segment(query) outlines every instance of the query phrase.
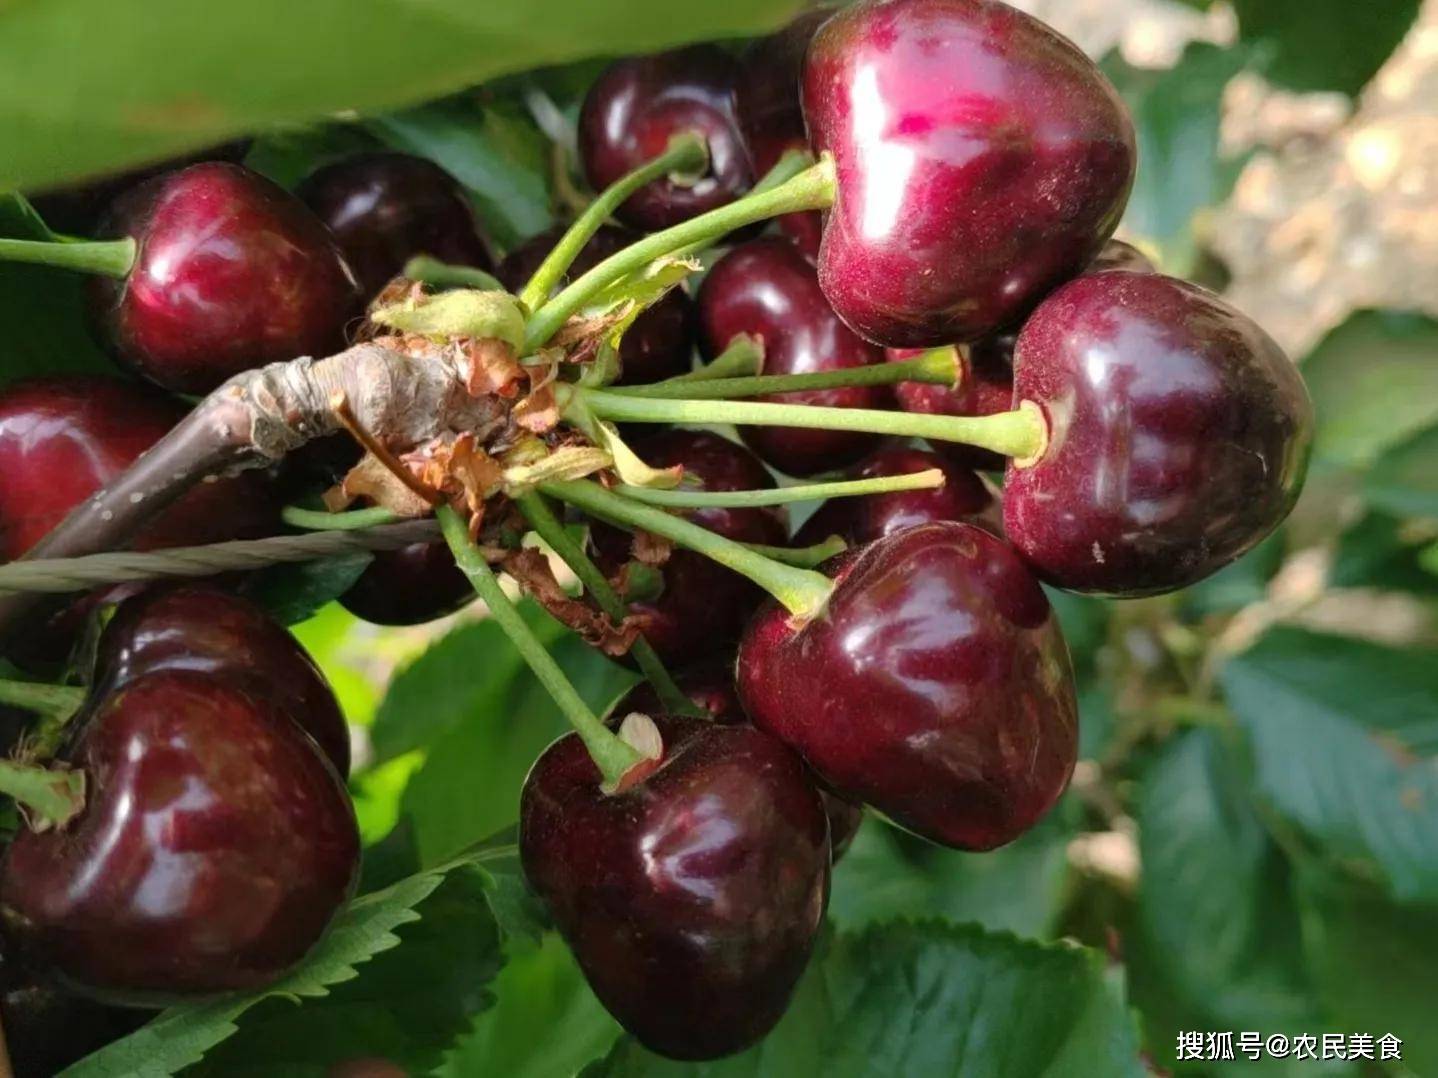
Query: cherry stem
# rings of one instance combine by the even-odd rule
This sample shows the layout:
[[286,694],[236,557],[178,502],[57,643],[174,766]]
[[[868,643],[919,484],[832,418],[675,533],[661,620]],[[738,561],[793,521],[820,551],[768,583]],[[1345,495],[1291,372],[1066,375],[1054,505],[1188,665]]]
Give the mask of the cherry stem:
[[442,506],[436,512],[446,541],[459,568],[467,576],[494,619],[579,735],[608,787],[615,787],[642,758],[638,752],[608,729],[581,698],[566,675],[526,623],[503,589],[482,553],[470,537],[465,523],[450,506]]
[[[515,502],[535,533],[570,567],[605,615],[617,623],[629,614],[627,605],[609,581],[557,518],[542,495],[532,492],[515,498]],[[631,652],[641,672],[654,688],[663,707],[669,713],[703,717],[703,713],[676,684],[650,643],[641,635],[634,642]]]
[[944,475],[940,469],[928,469],[920,472],[860,479],[794,485],[772,489],[717,491],[666,489],[621,485],[616,488],[619,494],[646,504],[668,508],[743,508],[777,506],[803,501],[849,497],[938,488],[944,486]]
[[712,241],[742,226],[792,212],[824,208],[832,204],[835,188],[834,161],[827,156],[777,187],[749,195],[680,224],[648,236],[594,266],[533,312],[527,329],[525,352],[532,352],[544,345],[557,330],[598,292],[656,260],[695,243]]
[[821,542],[807,547],[795,548],[772,546],[757,544],[746,544],[748,549],[785,564],[802,568],[815,568],[831,558],[848,549],[848,544],[841,536],[833,535]]
[[620,178],[603,191],[576,219],[548,254],[519,294],[518,299],[528,310],[537,311],[562,280],[586,245],[621,205],[639,189],[670,174],[701,175],[709,166],[708,144],[703,137],[691,131],[683,131],[673,136],[664,152]]
[[281,511],[281,520],[290,526],[307,530],[360,530],[396,522],[399,518],[389,509],[378,506],[342,512],[306,509],[298,506],[286,506]]
[[552,481],[542,486],[543,493],[574,505],[597,517],[622,526],[644,530],[704,555],[746,577],[771,594],[795,616],[806,620],[820,613],[833,589],[833,583],[820,573],[783,564],[678,516],[607,490],[589,480]]
[[0,704],[13,706],[65,721],[78,710],[86,695],[86,690],[77,687],[11,680],[0,680]]
[[132,269],[137,253],[137,243],[131,238],[108,241],[59,242],[0,238],[0,260],[36,264],[123,279]]
[[[741,398],[779,393],[860,386],[890,385],[901,382],[918,382],[955,386],[963,374],[954,348],[946,347],[933,350],[900,362],[880,363],[836,370],[788,375],[757,375],[741,377],[712,376],[706,379],[673,380],[645,385],[611,387],[611,391],[627,396],[654,399],[691,399],[695,400]],[[715,362],[727,355],[727,350]]]
[[[814,156],[808,150],[790,150],[751,188],[746,197],[769,191],[814,165]],[[707,238],[684,246],[670,253],[670,257],[680,259],[695,256],[722,240],[721,236]]]
[[595,417],[622,422],[755,425],[841,430],[960,443],[988,449],[1021,462],[1037,459],[1047,444],[1047,424],[1038,406],[1025,400],[1014,411],[970,417],[729,400],[678,400],[638,397],[614,391],[576,390]]
[[406,262],[402,270],[403,277],[437,288],[471,288],[486,291],[507,291],[499,280],[490,274],[475,267],[449,264],[427,255],[419,255],[411,258]]
[[[625,388],[633,389],[652,390],[667,386],[678,387],[691,387],[698,383],[719,379],[734,380],[757,375],[762,368],[764,353],[762,342],[757,337],[747,334],[739,334],[732,338],[726,348],[711,362],[695,370],[655,383]],[[662,393],[643,393],[642,395],[664,396]],[[683,393],[676,393],[677,396],[688,396]]]
[[0,794],[8,795],[26,810],[31,827],[36,830],[45,830],[52,826],[60,828],[84,808],[85,778],[83,771],[58,769],[54,770],[10,760],[0,760]]

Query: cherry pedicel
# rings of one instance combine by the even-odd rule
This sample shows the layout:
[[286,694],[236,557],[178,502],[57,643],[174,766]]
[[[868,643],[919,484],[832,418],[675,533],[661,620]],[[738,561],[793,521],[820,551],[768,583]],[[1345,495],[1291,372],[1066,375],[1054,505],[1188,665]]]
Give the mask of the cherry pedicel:
[[206,393],[236,373],[268,363],[307,355],[322,356],[343,347],[345,326],[358,309],[358,286],[329,231],[299,200],[256,173],[229,163],[204,163],[153,179],[122,196],[112,207],[102,231],[110,237],[130,237],[137,245],[133,266],[123,278],[100,276],[90,282],[92,315],[107,346],[121,362],[165,388],[184,393]]
[[[715,265],[705,279],[697,297],[702,352],[708,359],[718,355],[741,333],[761,339],[764,350],[763,374],[773,375],[812,373],[883,363],[884,351],[858,337],[839,319],[821,291],[814,268],[793,243],[780,237],[765,237],[736,246]],[[841,467],[860,458],[878,442],[877,436],[844,431],[752,426],[739,431],[749,446],[772,466],[791,475],[804,476]],[[784,403],[832,407],[881,408],[892,402],[888,386],[853,386],[773,395],[756,399]]]
[[686,131],[698,132],[707,142],[710,164],[703,176],[670,178],[645,185],[619,208],[618,217],[629,225],[647,231],[663,229],[730,202],[748,190],[754,180],[733,104],[738,65],[725,51],[715,45],[696,45],[672,51],[617,61],[603,73],[588,92],[580,112],[578,129],[579,153],[590,185],[601,190],[666,149],[672,137]]
[[519,847],[526,878],[549,909],[600,1001],[645,1047],[672,1058],[697,1060],[722,1057],[755,1043],[777,1023],[807,962],[825,909],[829,879],[828,825],[818,793],[800,759],[780,742],[748,725],[729,726],[655,715],[664,746],[661,764],[645,780],[615,795],[602,793],[599,772],[574,733],[554,743],[533,766],[522,793]]
[[1116,271],[1081,277],[1055,292],[1027,321],[1016,348],[1016,394],[1043,407],[1050,427],[1048,446],[1032,465],[1010,464],[1005,486],[1004,509],[1007,536],[1044,579],[1063,588],[1122,596],[1153,594],[1191,585],[1239,557],[1269,534],[1286,517],[1301,489],[1313,428],[1312,404],[1296,367],[1261,328],[1217,296],[1195,285],[1160,275]]
[[837,585],[823,614],[797,626],[778,604],[766,604],[750,623],[739,651],[737,681],[742,702],[755,724],[794,747],[834,792],[877,809],[905,828],[938,843],[966,850],[990,850],[1015,839],[1038,821],[1062,794],[1077,759],[1077,713],[1073,680],[1065,642],[1040,586],[1015,553],[993,534],[972,525],[943,522],[906,529],[834,559],[827,568]]
[[302,183],[296,193],[332,231],[366,298],[373,296],[415,256],[428,255],[446,264],[492,269],[492,259],[468,195],[454,177],[432,161],[402,153],[384,152],[359,155],[321,168]]
[[422,624],[456,612],[475,599],[474,587],[455,562],[445,542],[412,544],[395,550],[376,552],[372,562],[340,600],[345,609],[365,621],[378,625],[405,626]]
[[350,801],[336,773],[312,743],[277,705],[214,677],[190,671],[164,670],[142,676],[96,702],[67,757],[90,777],[86,808],[65,829],[40,833],[22,829],[7,850],[0,874],[0,906],[12,937],[71,987],[113,1002],[147,1005],[269,985],[304,957],[354,890],[358,864],[358,835]]
[[804,110],[814,148],[834,155],[838,193],[827,217],[818,270],[825,294],[846,322],[869,339],[894,347],[926,347],[979,339],[1016,322],[1051,288],[1089,263],[1119,221],[1132,182],[1136,157],[1133,128],[1123,103],[1095,65],[1052,28],[995,0],[867,0],[842,10],[819,29],[807,54],[803,88]]

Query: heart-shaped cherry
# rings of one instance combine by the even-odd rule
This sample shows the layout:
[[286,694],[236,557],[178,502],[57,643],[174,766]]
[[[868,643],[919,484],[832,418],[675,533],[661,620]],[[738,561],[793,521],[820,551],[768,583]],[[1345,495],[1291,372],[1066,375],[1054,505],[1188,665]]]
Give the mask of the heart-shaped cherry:
[[197,671],[243,685],[251,694],[272,700],[316,741],[342,777],[348,774],[351,753],[347,725],[326,678],[295,638],[251,601],[204,584],[182,583],[156,586],[122,602],[100,636],[93,679],[97,692],[109,693],[152,671],[174,669]]
[[999,522],[998,506],[990,489],[974,472],[959,467],[934,453],[900,445],[882,448],[848,471],[845,478],[860,479],[913,474],[933,469],[943,472],[944,486],[932,489],[901,491],[831,499],[819,508],[795,535],[794,546],[814,545],[837,534],[853,545],[863,545],[900,530],[935,521],[956,521],[976,523],[997,531]]
[[799,758],[777,740],[748,725],[728,726],[659,715],[654,719],[664,742],[658,770],[621,793],[605,794],[599,773],[576,734],[566,735],[544,752],[528,775],[522,792],[519,844],[525,875],[551,912],[601,1003],[646,1047],[675,1059],[711,1059],[737,1052],[763,1037],[781,1017],[810,954],[826,905],[829,876],[828,823],[817,791]]
[[[684,694],[710,716],[714,722],[727,725],[748,724],[750,720],[740,704],[734,681],[734,663],[731,655],[719,660],[709,660],[675,673],[674,681]],[[863,820],[862,808],[820,788],[820,793],[828,820],[832,861],[836,864],[846,851]],[[611,722],[618,723],[635,711],[650,716],[663,713],[663,708],[652,685],[644,680],[635,686],[615,703],[609,713]]]
[[[736,335],[747,334],[760,338],[764,349],[763,374],[775,375],[813,373],[883,363],[883,351],[854,334],[837,316],[822,292],[813,266],[789,239],[765,236],[734,247],[714,265],[697,294],[701,350],[710,360],[722,352]],[[840,468],[859,459],[877,443],[877,436],[854,432],[783,427],[745,426],[740,435],[768,464],[797,477]],[[892,402],[886,386],[853,386],[770,395],[759,400],[830,407],[881,408]]]
[[378,625],[403,626],[423,624],[456,612],[475,599],[474,586],[457,566],[447,544],[439,542],[413,544],[391,551],[377,552],[372,562],[340,600],[344,607],[362,620]]
[[819,278],[834,309],[859,333],[888,347],[927,347],[980,339],[1020,320],[1046,292],[1095,257],[1120,218],[1132,183],[1136,156],[1133,126],[1117,93],[1081,51],[1047,25],[996,0],[866,0],[843,9],[819,29],[807,54],[802,99],[814,148],[834,155],[838,192],[827,219],[819,263]]
[[1266,537],[1288,514],[1301,488],[1313,429],[1313,406],[1297,368],[1260,327],[1220,298],[1195,285],[1160,275],[1116,271],[1080,277],[1057,291],[1032,314],[1019,337],[1015,359],[1015,396],[1040,404],[1050,424],[1049,443],[1033,463],[1010,463],[1004,493],[1005,528],[1011,541],[1044,579],[1063,588],[1122,596],[1154,594],[1190,585],[1230,563]]
[[[746,620],[762,599],[762,592],[746,579],[697,552],[675,548],[661,567],[663,591],[657,598],[631,602],[631,610],[642,622],[644,635],[667,665],[685,666],[733,646]],[[768,489],[775,483],[757,459],[744,448],[709,432],[675,429],[662,432],[634,445],[635,452],[648,464],[656,468],[683,467],[687,476],[708,491]],[[689,510],[686,514],[693,522],[737,542],[783,545],[788,529],[782,508],[715,508]],[[600,567],[612,578],[630,561],[631,537],[627,532],[596,523],[590,533]]]
[[1042,589],[1017,555],[993,534],[974,525],[940,522],[906,529],[838,557],[827,568],[837,585],[823,613],[797,626],[784,608],[768,602],[749,625],[739,651],[737,681],[741,700],[755,724],[794,747],[834,791],[877,809],[904,827],[941,844],[968,850],[990,850],[1018,837],[1044,815],[1063,792],[1077,758],[1077,708],[1067,649]]
[[238,165],[211,161],[157,177],[126,193],[114,203],[100,232],[108,237],[131,237],[138,245],[134,264],[123,279],[101,276],[90,280],[92,314],[105,343],[120,361],[165,388],[184,393],[206,393],[236,373],[271,362],[332,352],[343,346],[345,324],[358,309],[358,286],[330,232],[298,199],[261,176]]
[[[622,336],[620,349],[621,373],[615,384],[626,385],[654,382],[687,372],[690,368],[694,338],[693,304],[682,288],[673,288],[660,300],[640,314]],[[507,255],[496,273],[506,287],[518,293],[564,234],[564,228],[556,228],[535,236]],[[618,252],[641,237],[627,229],[605,225],[595,233],[572,264],[570,276],[580,275],[604,259]]]
[[[736,96],[737,113],[756,176],[763,177],[789,150],[809,151],[809,145],[800,98],[800,87],[806,50],[819,27],[834,14],[834,8],[822,7],[805,11],[778,33],[756,40],[742,56]],[[822,215],[816,211],[783,215],[776,223],[810,259],[817,257],[821,239]]]
[[301,184],[296,193],[332,231],[365,296],[372,297],[416,255],[428,255],[448,264],[491,269],[493,263],[469,197],[456,179],[438,165],[426,159],[402,153],[376,152],[348,158],[321,168]]
[[89,776],[86,808],[63,830],[19,832],[0,867],[0,905],[12,937],[66,983],[99,999],[146,1005],[271,984],[304,957],[351,895],[357,876],[359,843],[352,805],[336,773],[314,744],[276,704],[214,676],[183,670],[163,670],[144,675],[97,701],[67,757]]
[[696,45],[667,52],[619,60],[606,69],[589,90],[580,112],[578,126],[579,153],[588,181],[596,189],[603,189],[665,151],[674,135],[695,131],[707,141],[709,168],[699,178],[681,177],[655,181],[642,188],[621,205],[616,215],[628,225],[647,231],[665,228],[732,201],[751,187],[753,176],[733,104],[738,65],[727,52],[715,45]]

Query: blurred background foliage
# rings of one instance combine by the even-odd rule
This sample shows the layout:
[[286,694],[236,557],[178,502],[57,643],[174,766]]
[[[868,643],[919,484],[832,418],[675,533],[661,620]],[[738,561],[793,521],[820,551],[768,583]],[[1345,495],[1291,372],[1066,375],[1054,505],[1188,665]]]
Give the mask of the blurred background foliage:
[[[1083,758],[1068,796],[1044,824],[1007,849],[984,856],[940,851],[870,818],[834,877],[831,936],[792,1013],[761,1049],[705,1073],[873,1072],[1031,1074],[1019,1045],[1042,1045],[1053,1074],[1139,1073],[1138,1042],[1154,1068],[1191,1073],[1438,1074],[1432,971],[1438,956],[1438,150],[1438,0],[1023,0],[1099,60],[1131,105],[1142,147],[1139,179],[1121,232],[1177,273],[1224,291],[1302,361],[1321,423],[1309,486],[1290,522],[1246,559],[1184,594],[1122,605],[1055,595],[1082,682]],[[742,37],[783,23],[795,3],[536,0],[525,4],[324,2],[193,5],[177,0],[23,0],[0,9],[0,185],[30,189],[253,131],[249,164],[288,186],[333,158],[381,144],[432,157],[466,184],[499,245],[507,248],[569,214],[578,195],[568,150],[573,115],[603,56],[709,37]],[[447,1075],[682,1072],[622,1041],[557,942],[509,908],[498,868],[481,881],[454,875],[423,899],[402,940],[322,1001],[260,1003],[198,1068],[208,1073],[318,1074],[337,1050]],[[324,603],[359,570],[353,563],[276,577],[273,591],[337,687],[361,750],[352,786],[368,843],[367,887],[431,867],[514,823],[518,787],[534,755],[564,728],[559,715],[480,611],[418,630],[377,630]],[[0,266],[3,377],[105,365],[82,328],[73,278],[44,268]],[[1175,1061],[1178,1030],[1393,1033],[1403,1039],[1403,1064],[1288,1059],[1226,1065]],[[528,614],[590,702],[604,708],[632,678],[531,609]],[[39,223],[0,199],[0,235],[43,235]],[[1038,947],[1015,940],[1077,940],[1092,950]],[[113,1054],[92,1073],[125,1073]]]

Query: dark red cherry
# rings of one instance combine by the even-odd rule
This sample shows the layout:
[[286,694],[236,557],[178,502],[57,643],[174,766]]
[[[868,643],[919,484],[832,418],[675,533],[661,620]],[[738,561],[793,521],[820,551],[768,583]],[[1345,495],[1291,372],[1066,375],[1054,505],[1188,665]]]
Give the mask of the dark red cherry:
[[[844,325],[824,298],[813,266],[790,241],[777,237],[765,237],[736,246],[714,265],[698,293],[701,351],[710,359],[722,352],[736,335],[749,334],[761,338],[765,350],[763,373],[775,375],[809,373],[850,368],[883,362],[883,351],[858,337]],[[877,436],[853,432],[754,426],[741,428],[741,437],[770,465],[791,475],[804,476],[844,467],[861,457],[877,443]],[[862,386],[771,395],[760,400],[831,407],[882,408],[892,403],[888,386]]]
[[794,747],[834,791],[873,807],[909,830],[938,843],[967,850],[995,849],[1021,835],[1048,811],[1067,785],[1077,754],[1077,709],[1067,649],[1043,591],[1016,553],[991,533],[974,525],[940,522],[907,529],[842,555],[825,568],[838,584],[822,616],[797,626],[783,608],[767,602],[746,630],[737,665],[740,698],[755,724]]
[[751,187],[753,176],[733,104],[738,65],[724,49],[706,43],[652,55],[620,59],[604,71],[590,89],[581,108],[578,125],[579,153],[589,184],[599,191],[663,152],[675,135],[691,130],[705,138],[710,154],[709,168],[697,181],[665,179],[650,183],[631,196],[616,213],[627,224],[645,231],[662,229],[728,203]]
[[[979,416],[1009,411],[1014,406],[1013,397],[1011,360],[1014,335],[1004,334],[986,338],[971,345],[956,346],[961,375],[957,386],[902,381],[894,386],[894,394],[903,410],[911,413],[965,416]],[[932,448],[959,467],[987,471],[1003,470],[1007,458],[990,451],[962,444],[935,442]],[[893,363],[921,354],[922,349],[887,349],[886,356]]]
[[1313,407],[1297,368],[1259,326],[1217,296],[1197,286],[1161,275],[1111,272],[1080,277],[1054,293],[1027,321],[1016,348],[1015,397],[1038,402],[1050,424],[1049,444],[1032,466],[1009,465],[1004,497],[1007,536],[1043,579],[1064,588],[1123,596],[1161,593],[1192,584],[1232,562],[1269,534],[1289,512],[1301,488],[1313,431]]
[[979,339],[1017,322],[1054,286],[1086,265],[1098,252],[1121,216],[1135,172],[1134,130],[1122,101],[1094,64],[1066,39],[1034,18],[995,0],[868,0],[843,9],[819,29],[807,55],[802,100],[814,148],[834,154],[838,195],[827,218],[818,271],[826,295],[845,321],[865,337],[891,347],[925,347]]
[[373,560],[356,582],[341,598],[341,605],[358,617],[375,625],[405,626],[422,624],[453,613],[467,605],[476,598],[473,585],[457,567],[446,543],[415,543],[396,550],[376,553]]
[[298,187],[296,193],[332,231],[366,298],[375,295],[415,255],[429,255],[445,263],[491,270],[493,263],[469,197],[455,178],[432,161],[403,153],[377,152],[348,158],[319,169]]
[[832,499],[821,506],[795,535],[795,546],[809,546],[837,534],[853,545],[863,545],[905,528],[935,521],[964,521],[997,530],[999,518],[998,506],[990,489],[974,472],[958,467],[935,453],[900,445],[880,449],[846,473],[846,478],[860,479],[912,474],[932,469],[942,470],[945,484],[936,489],[905,491]]
[[[734,681],[734,666],[732,655],[719,659],[709,660],[674,674],[676,685],[716,722],[724,725],[749,724],[749,719],[739,701]],[[819,789],[828,820],[832,860],[835,864],[847,850],[863,819],[862,807]],[[630,713],[637,712],[651,716],[662,713],[662,706],[651,684],[642,680],[610,708],[609,721],[617,725]]]
[[349,773],[350,745],[346,722],[326,678],[295,638],[251,601],[204,584],[180,583],[154,586],[120,604],[100,637],[93,680],[98,692],[111,692],[152,671],[175,669],[196,671],[239,683],[251,693],[272,700],[316,741],[342,777]]
[[[640,384],[663,380],[690,370],[694,337],[693,304],[682,288],[673,288],[657,303],[640,314],[625,332],[620,347],[621,375],[615,382],[619,385]],[[557,227],[532,238],[506,256],[496,273],[503,284],[516,293],[521,290],[564,233],[564,227]],[[584,248],[572,267],[572,275],[582,274],[602,260],[630,245],[641,236],[624,228],[606,225],[600,229]]]
[[[631,610],[642,622],[644,635],[667,665],[681,667],[733,647],[746,620],[762,599],[762,592],[749,581],[696,552],[675,548],[660,568],[664,591],[656,598],[631,602]],[[632,446],[641,459],[657,469],[682,465],[691,482],[709,491],[768,489],[775,483],[757,459],[743,448],[713,433],[675,429],[660,433]],[[784,512],[778,508],[704,509],[688,511],[686,515],[696,523],[734,541],[781,546],[788,536]],[[596,522],[589,533],[601,568],[613,577],[631,557],[630,534]]]
[[25,977],[5,988],[0,997],[0,1019],[3,1023],[6,1048],[14,1078],[51,1078],[89,1054],[131,1032],[147,1021],[150,1016],[147,1012],[113,1007],[73,994],[34,978]]
[[135,264],[126,278],[95,277],[90,280],[92,315],[106,345],[121,362],[165,388],[184,393],[206,393],[236,373],[271,362],[331,352],[343,347],[346,322],[357,312],[358,286],[330,232],[298,199],[261,176],[238,165],[214,162],[196,165],[148,181],[116,200],[101,231],[109,238],[131,237],[139,244]]
[[90,778],[85,810],[65,828],[39,834],[23,829],[8,848],[0,874],[0,902],[11,936],[66,983],[100,999],[146,1004],[270,985],[304,957],[351,894],[357,877],[359,845],[353,810],[340,778],[311,741],[276,704],[215,677],[191,671],[163,670],[140,677],[99,701],[68,756]]
[[[742,56],[736,96],[737,112],[756,177],[763,177],[790,150],[810,150],[800,99],[800,87],[805,53],[817,29],[834,13],[834,8],[822,7],[805,11],[778,33],[756,40]],[[784,215],[776,222],[810,259],[818,257],[823,219],[817,211]]]
[[736,1052],[758,1041],[778,1022],[806,965],[823,916],[829,881],[828,827],[818,793],[798,757],[775,739],[747,725],[721,726],[697,720],[657,716],[665,752],[657,772],[615,796],[601,792],[601,778],[576,734],[567,735],[546,749],[529,774],[522,793],[519,844],[525,875],[551,912],[601,1003],[646,1047],[674,1059],[707,1060]]

